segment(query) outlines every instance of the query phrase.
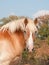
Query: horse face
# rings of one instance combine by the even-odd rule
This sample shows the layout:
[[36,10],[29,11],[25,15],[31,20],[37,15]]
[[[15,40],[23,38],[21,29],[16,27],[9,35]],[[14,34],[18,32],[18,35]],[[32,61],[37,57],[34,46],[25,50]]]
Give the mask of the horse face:
[[25,36],[26,42],[26,46],[29,52],[32,52],[33,48],[33,45],[34,41],[33,43],[34,39],[35,36],[34,36],[37,31],[37,29],[33,21],[29,20],[30,22],[29,21],[27,25],[26,26]]

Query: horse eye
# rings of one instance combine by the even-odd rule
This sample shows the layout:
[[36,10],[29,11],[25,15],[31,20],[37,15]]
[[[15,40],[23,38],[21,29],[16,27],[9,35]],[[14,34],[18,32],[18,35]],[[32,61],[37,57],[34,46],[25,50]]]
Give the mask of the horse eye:
[[37,28],[39,27],[37,26],[36,26]]
[[26,34],[26,31],[24,31],[24,34]]

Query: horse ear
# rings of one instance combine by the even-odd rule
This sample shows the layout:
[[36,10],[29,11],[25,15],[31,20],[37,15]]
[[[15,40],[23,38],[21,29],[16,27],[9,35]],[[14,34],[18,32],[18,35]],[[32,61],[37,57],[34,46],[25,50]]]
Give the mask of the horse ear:
[[34,21],[35,25],[38,23],[38,19],[36,18]]
[[26,26],[28,22],[27,18],[26,17],[24,21],[25,25]]

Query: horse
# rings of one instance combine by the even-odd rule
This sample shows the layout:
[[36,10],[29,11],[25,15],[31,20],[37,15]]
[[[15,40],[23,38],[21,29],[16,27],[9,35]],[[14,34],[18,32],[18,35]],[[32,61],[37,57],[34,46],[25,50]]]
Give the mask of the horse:
[[35,24],[32,19],[27,18],[23,18],[21,19],[15,20],[11,22],[11,21],[8,23],[4,25],[0,28],[0,65],[10,65],[10,62],[14,60],[15,60],[16,57],[16,60],[18,56],[19,57],[22,53],[25,48],[26,47],[30,53],[31,51],[32,53],[34,39],[35,37],[36,32],[38,31]]

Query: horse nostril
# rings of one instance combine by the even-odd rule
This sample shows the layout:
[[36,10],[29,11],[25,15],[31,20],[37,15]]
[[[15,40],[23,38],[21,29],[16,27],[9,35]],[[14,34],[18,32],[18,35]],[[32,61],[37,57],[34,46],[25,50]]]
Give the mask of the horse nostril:
[[34,48],[31,50],[34,51]]
[[26,51],[26,49],[23,50]]
[[29,51],[28,47],[27,50],[28,51]]
[[32,50],[33,52],[33,49]]

